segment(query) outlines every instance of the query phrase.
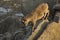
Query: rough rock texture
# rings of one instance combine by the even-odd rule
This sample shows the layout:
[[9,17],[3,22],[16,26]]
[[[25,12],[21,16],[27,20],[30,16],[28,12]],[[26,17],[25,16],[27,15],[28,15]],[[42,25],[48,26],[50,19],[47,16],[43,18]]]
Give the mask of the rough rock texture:
[[48,23],[47,28],[43,33],[38,39],[39,40],[60,40],[60,22],[58,23],[53,22],[49,24]]
[[32,34],[33,35],[29,36],[30,37],[26,40],[37,40],[38,36],[42,34],[42,33],[46,27],[46,23],[47,25],[49,21],[47,20],[43,20],[45,21],[41,21],[35,30]]

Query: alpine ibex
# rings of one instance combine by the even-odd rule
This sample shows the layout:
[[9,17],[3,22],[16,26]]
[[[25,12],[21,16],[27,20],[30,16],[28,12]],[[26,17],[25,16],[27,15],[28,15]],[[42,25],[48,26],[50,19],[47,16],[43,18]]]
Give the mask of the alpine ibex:
[[49,15],[48,4],[47,3],[43,3],[39,5],[35,10],[36,11],[33,11],[24,18],[25,21],[24,22],[26,26],[27,26],[29,22],[32,22],[34,24],[32,28],[32,32],[34,30],[34,26],[35,26],[37,20],[44,18]]

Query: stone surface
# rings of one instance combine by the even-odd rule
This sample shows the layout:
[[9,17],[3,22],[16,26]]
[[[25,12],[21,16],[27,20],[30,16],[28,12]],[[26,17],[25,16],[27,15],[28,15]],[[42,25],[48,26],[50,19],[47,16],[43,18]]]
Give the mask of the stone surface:
[[60,40],[60,21],[59,23],[53,22],[49,24],[48,23],[47,28],[43,33],[38,39],[39,40]]

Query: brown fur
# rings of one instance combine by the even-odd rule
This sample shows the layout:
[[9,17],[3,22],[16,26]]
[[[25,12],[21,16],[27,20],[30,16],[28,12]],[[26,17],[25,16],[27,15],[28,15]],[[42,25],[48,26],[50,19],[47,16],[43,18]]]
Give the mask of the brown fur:
[[[34,24],[35,27],[35,25],[37,20],[41,19],[42,17],[46,17],[46,14],[49,13],[48,6],[48,4],[47,3],[43,3],[41,4],[36,8],[34,12],[32,10],[32,13],[27,15],[24,19],[27,21],[23,22],[26,24],[26,27],[31,20]],[[33,29],[34,31],[34,26]]]

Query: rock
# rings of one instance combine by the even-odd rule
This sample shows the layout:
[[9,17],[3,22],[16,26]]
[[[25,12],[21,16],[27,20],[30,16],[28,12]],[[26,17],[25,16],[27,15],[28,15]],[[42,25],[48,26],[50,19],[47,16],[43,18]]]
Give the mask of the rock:
[[59,37],[60,33],[60,29],[59,25],[60,27],[60,22],[58,23],[54,22],[50,22],[52,23],[48,24],[46,29],[38,39],[39,40],[60,40],[60,35]]

